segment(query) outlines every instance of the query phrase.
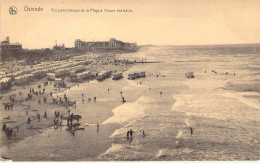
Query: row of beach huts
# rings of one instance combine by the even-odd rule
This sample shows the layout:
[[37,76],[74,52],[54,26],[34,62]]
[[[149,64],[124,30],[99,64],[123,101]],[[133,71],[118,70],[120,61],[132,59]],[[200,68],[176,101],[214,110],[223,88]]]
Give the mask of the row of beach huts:
[[68,75],[72,72],[76,72],[75,73],[86,70],[85,69],[85,65],[89,64],[90,62],[85,61],[81,61],[73,62],[74,61],[66,62],[58,61],[54,61],[52,62],[43,62],[32,67],[25,66],[24,70],[19,71],[14,73],[7,74],[1,78],[0,79],[1,86],[0,90],[6,90],[11,88],[12,87],[12,83],[16,85],[22,85],[32,81],[35,81],[37,79],[41,79],[47,76],[58,78],[59,77],[63,77]]
[[[22,85],[42,78],[47,77],[47,80],[51,81],[55,81],[55,84],[59,85],[64,83],[64,77],[69,77],[69,82],[81,82],[85,80],[89,80],[96,79],[99,81],[101,81],[112,76],[112,80],[117,80],[123,78],[122,72],[110,71],[104,71],[98,72],[86,71],[86,65],[92,62],[87,61],[72,61],[68,62],[60,61],[53,61],[51,62],[43,62],[32,67],[28,66],[24,68],[24,70],[18,72],[7,74],[4,77],[0,78],[1,87],[1,91],[6,90],[11,88],[13,84],[18,85]],[[145,72],[135,72],[128,75],[128,79],[133,80],[139,78],[146,77]]]

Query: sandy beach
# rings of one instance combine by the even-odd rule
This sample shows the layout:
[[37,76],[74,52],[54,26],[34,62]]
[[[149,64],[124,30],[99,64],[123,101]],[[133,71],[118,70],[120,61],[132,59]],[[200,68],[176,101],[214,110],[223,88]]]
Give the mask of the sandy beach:
[[[50,80],[47,85],[43,85],[46,80],[45,78],[39,80],[22,85],[18,86],[14,85],[9,92],[9,90],[1,93],[1,114],[0,116],[2,127],[4,123],[8,127],[13,129],[13,133],[12,137],[7,137],[4,132],[0,132],[1,140],[0,142],[1,148],[10,146],[11,145],[27,138],[33,138],[38,135],[44,133],[49,129],[58,128],[54,124],[55,112],[60,112],[60,115],[67,116],[72,113],[77,112],[75,106],[66,107],[65,105],[55,104],[53,103],[52,98],[63,98],[64,94],[67,94],[68,99],[73,99],[73,101],[77,101],[77,105],[81,105],[82,101],[82,97],[75,98],[73,95],[70,95],[70,90],[78,90],[82,92],[79,94],[86,93],[82,89],[82,85],[87,84],[91,85],[91,82],[95,82],[94,79],[90,81],[80,82],[66,82],[68,88],[58,88],[54,86],[55,82]],[[92,60],[93,64],[86,65],[86,70],[91,71],[99,72],[103,70],[118,70],[116,71],[121,72],[126,70],[133,65],[128,65],[123,63],[118,66],[112,63],[107,64],[106,62],[110,59],[111,62],[115,58],[115,54],[112,54],[105,56],[102,54],[95,54],[89,55],[88,53],[88,57]],[[102,111],[103,116],[95,116],[96,114],[99,103],[95,101],[95,108],[91,112],[94,118],[89,123],[96,125],[97,122],[101,122],[110,115],[113,107],[107,107],[112,109]],[[31,89],[33,89],[38,92],[45,90],[45,92],[39,95],[34,94],[31,99],[26,100],[27,96]],[[10,96],[14,97],[14,103],[13,108],[5,109],[4,103],[11,103]],[[88,92],[88,98],[92,98],[92,103],[94,103],[93,100],[94,96],[97,96],[98,101],[99,101],[100,96],[96,94],[94,89],[91,94]],[[62,124],[57,126],[66,128],[66,122],[67,121],[63,120]],[[37,119],[37,114],[40,114],[40,120]],[[29,116],[31,120],[30,124],[28,124],[28,120]],[[47,118],[44,118],[45,111],[47,114]],[[43,100],[45,97],[47,101],[45,104]],[[86,96],[84,99],[87,104],[87,97]],[[107,92],[107,88],[105,88],[104,92]],[[13,67],[14,70],[18,68]],[[69,79],[66,77],[65,81]],[[52,96],[49,94],[52,93]],[[8,65],[4,65],[8,67]],[[8,158],[8,157],[2,156]]]

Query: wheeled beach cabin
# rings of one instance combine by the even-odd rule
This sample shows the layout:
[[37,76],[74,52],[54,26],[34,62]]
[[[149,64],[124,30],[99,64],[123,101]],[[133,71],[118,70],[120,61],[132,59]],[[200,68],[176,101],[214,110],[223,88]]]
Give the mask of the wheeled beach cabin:
[[135,79],[135,77],[136,79],[135,74],[128,74],[128,79],[131,80]]
[[111,76],[112,72],[113,71],[100,71],[102,72],[98,73],[97,78],[97,80],[103,80]]
[[55,79],[55,73],[47,73],[47,79],[50,81],[54,81]]
[[115,73],[114,75],[113,73],[112,80],[118,80],[122,78],[123,78],[123,77],[122,73]]
[[195,78],[194,74],[192,73],[194,72],[188,72],[184,75],[188,78]]
[[141,78],[146,77],[146,73],[144,72],[133,72],[135,73],[128,74],[128,79],[131,80],[138,78]]
[[11,78],[2,78],[0,81],[0,87],[1,85],[0,89],[1,91],[10,89],[12,86],[12,82]]

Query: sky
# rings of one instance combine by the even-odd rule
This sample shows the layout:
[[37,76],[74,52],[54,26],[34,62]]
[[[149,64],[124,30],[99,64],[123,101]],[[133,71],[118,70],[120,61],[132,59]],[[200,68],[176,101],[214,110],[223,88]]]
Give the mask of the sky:
[[[86,41],[105,41],[114,38],[127,42],[136,42],[140,45],[150,44],[157,45],[198,45],[260,43],[260,1],[258,0],[192,0],[11,0],[0,0],[0,37],[2,42],[9,35],[11,42],[21,42],[23,47],[31,49],[42,48],[50,48],[54,45],[56,40],[58,44],[64,43],[66,47],[73,47],[75,39],[80,39]],[[98,13],[90,12],[52,12],[53,9],[102,9],[103,11]],[[24,11],[24,6],[31,7],[43,7],[43,12]],[[103,9],[113,9],[111,10],[123,9],[132,10],[132,12],[120,12],[106,13]],[[9,15],[9,6],[15,6],[18,10],[16,15]]]

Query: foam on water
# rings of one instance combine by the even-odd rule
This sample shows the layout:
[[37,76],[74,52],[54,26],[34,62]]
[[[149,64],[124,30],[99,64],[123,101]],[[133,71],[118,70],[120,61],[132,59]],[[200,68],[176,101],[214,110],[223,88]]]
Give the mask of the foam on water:
[[107,154],[119,151],[123,149],[124,147],[124,145],[122,144],[115,144],[114,142],[110,148],[106,150],[107,151],[99,156],[100,157]]
[[136,122],[136,120],[134,120],[128,123],[123,127],[115,130],[111,136],[108,138],[120,137],[126,133],[128,129],[132,124]]
[[176,137],[176,138],[180,138],[183,134],[183,131],[181,130],[180,129]]
[[164,149],[160,149],[155,156],[157,159],[164,159],[166,157],[170,157],[170,158],[176,155],[181,154],[188,154],[192,152],[192,151],[194,151],[189,148],[185,148],[181,151],[179,151],[176,149],[162,148]]
[[[227,92],[226,90],[226,92],[219,94],[222,96],[238,100],[240,102],[246,104],[246,105],[255,109],[260,109],[260,105],[258,101],[253,99],[249,99],[242,96],[244,94],[242,93],[241,93],[242,95],[238,94],[240,93],[230,92]],[[252,95],[252,94],[254,95],[258,93],[250,93]],[[249,93],[245,93],[247,96]]]
[[125,103],[117,107],[113,110],[114,115],[106,120],[101,124],[105,125],[111,123],[118,123],[120,124],[132,121],[141,117],[145,116],[144,111],[145,107],[144,107],[143,103],[147,102],[147,101],[146,97],[143,96],[139,98],[139,99],[132,103]]
[[160,149],[156,155],[156,159],[157,158],[163,157],[167,150],[168,149]]
[[189,117],[185,119],[185,123],[189,128],[191,125],[189,121]]

